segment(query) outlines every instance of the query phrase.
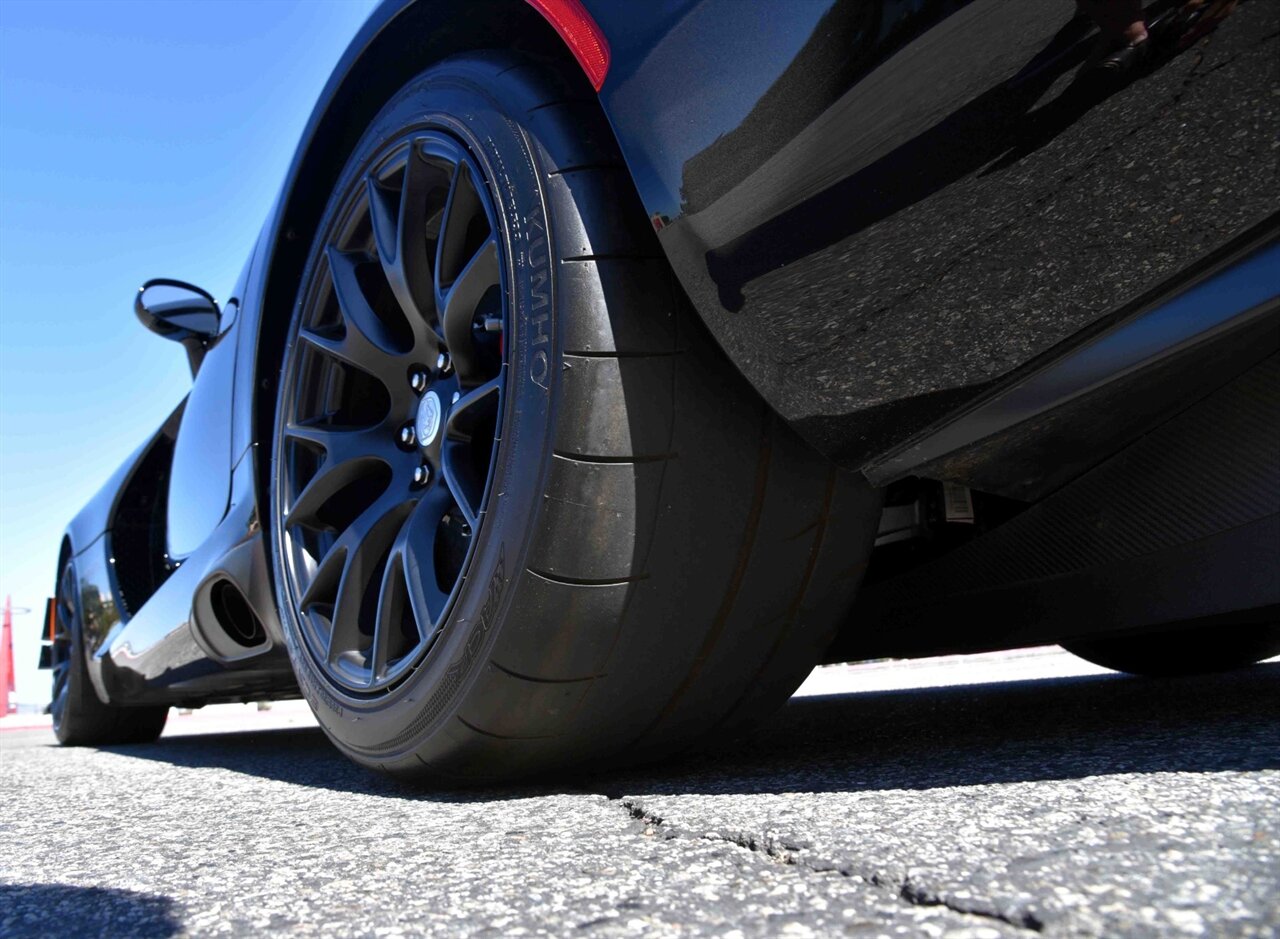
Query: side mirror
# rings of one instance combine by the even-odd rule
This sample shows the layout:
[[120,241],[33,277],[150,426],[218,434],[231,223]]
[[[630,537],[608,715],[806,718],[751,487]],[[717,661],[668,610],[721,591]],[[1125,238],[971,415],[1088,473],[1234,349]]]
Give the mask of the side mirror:
[[159,278],[147,281],[139,290],[134,301],[135,314],[141,323],[149,330],[163,337],[179,342],[186,350],[193,377],[198,370],[208,343],[218,334],[221,316],[217,303],[207,291],[181,281]]

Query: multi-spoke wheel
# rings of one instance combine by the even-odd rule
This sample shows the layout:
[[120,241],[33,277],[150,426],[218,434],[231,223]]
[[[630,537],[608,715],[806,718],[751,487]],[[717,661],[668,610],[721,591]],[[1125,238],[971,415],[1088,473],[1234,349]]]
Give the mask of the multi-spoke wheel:
[[71,687],[73,660],[72,626],[76,618],[75,598],[77,590],[73,564],[68,558],[60,570],[56,588],[54,619],[51,639],[50,662],[52,677],[52,687],[50,711],[56,731],[65,721]]
[[591,91],[576,72],[493,52],[448,59],[394,95],[349,156],[316,229],[283,354],[272,463],[271,539],[281,620],[300,686],[330,737],[356,761],[395,772],[452,779],[505,777],[590,761],[651,757],[750,721],[783,701],[818,659],[848,607],[878,516],[876,494],[822,460],[773,419],[686,310]]
[[391,687],[426,653],[442,626],[483,516],[502,415],[506,371],[503,360],[506,303],[492,205],[480,172],[459,141],[439,130],[422,130],[392,141],[378,152],[343,201],[301,315],[282,396],[279,504],[288,594],[299,615],[306,647],[326,676],[348,691],[371,694]]
[[148,742],[159,736],[167,720],[168,707],[116,707],[103,704],[94,691],[86,665],[81,624],[81,599],[73,558],[64,556],[59,567],[55,596],[55,610],[51,648],[52,692],[50,709],[55,735],[61,744],[70,746],[123,744]]

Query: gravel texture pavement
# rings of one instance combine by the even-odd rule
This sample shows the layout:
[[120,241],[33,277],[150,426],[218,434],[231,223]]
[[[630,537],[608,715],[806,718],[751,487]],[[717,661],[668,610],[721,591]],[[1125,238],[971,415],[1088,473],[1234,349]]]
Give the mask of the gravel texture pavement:
[[6,807],[0,827],[0,936],[318,935],[853,936],[1278,936],[1280,927],[1280,663],[1226,675],[1163,682],[1102,675],[799,697],[758,733],[674,763],[618,774],[547,781],[498,791],[445,792],[411,790],[350,765],[312,728],[167,736],[151,746],[62,750],[41,731],[5,732],[0,777]]

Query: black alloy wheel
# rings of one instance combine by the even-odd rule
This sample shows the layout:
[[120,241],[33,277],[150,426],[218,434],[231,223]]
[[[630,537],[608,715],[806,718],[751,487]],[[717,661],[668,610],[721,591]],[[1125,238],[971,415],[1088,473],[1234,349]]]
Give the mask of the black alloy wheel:
[[822,458],[773,416],[696,322],[661,251],[593,91],[574,65],[479,51],[438,62],[395,92],[347,156],[316,227],[281,358],[271,469],[270,543],[280,623],[300,688],[333,743],[362,765],[407,777],[466,783],[656,757],[750,724],[782,703],[818,660],[848,610],[879,519],[879,494]]
[[283,554],[290,601],[298,612],[307,649],[327,678],[350,693],[375,696],[395,686],[427,653],[445,621],[485,511],[502,419],[506,371],[503,340],[507,319],[502,256],[496,236],[495,213],[482,174],[459,141],[434,129],[393,141],[372,159],[366,173],[349,187],[324,252],[326,270],[305,301],[282,396],[283,474],[278,510],[283,518]]
[[55,593],[55,617],[51,656],[52,692],[50,711],[55,735],[60,744],[67,746],[96,746],[150,742],[157,738],[164,728],[168,714],[167,706],[118,707],[102,703],[93,687],[85,659],[82,603],[74,558],[64,555],[59,565]]
[[74,568],[69,558],[60,569],[55,596],[55,616],[51,646],[51,668],[52,686],[50,712],[55,730],[64,723],[68,704],[73,662],[73,651],[72,624],[76,618],[75,602],[76,588]]

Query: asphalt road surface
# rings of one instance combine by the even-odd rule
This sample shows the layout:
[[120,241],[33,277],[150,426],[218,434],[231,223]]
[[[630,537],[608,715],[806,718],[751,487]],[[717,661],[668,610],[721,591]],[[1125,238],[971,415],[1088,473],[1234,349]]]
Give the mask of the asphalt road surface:
[[1280,917],[1280,663],[1213,677],[1156,682],[1108,675],[964,684],[965,663],[931,668],[944,687],[887,689],[882,670],[870,691],[794,698],[783,713],[750,738],[723,742],[710,752],[644,770],[474,792],[415,791],[366,772],[337,755],[314,727],[169,735],[151,746],[66,750],[51,746],[47,731],[0,734],[0,935],[137,936],[278,934],[506,936],[510,935],[933,936],[1278,936]]

